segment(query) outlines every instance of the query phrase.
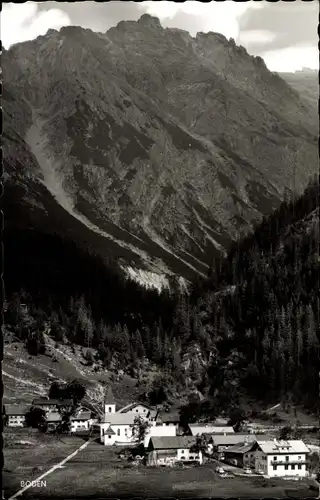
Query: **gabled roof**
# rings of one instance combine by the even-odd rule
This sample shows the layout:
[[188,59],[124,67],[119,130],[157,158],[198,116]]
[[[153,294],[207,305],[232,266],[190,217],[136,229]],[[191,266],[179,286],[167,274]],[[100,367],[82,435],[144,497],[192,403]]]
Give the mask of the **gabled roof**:
[[290,440],[286,441],[282,440],[275,440],[263,441],[258,440],[257,443],[260,449],[266,454],[276,454],[299,453],[309,453],[309,449],[302,440]]
[[164,436],[160,437],[156,436],[157,437],[151,437],[149,442],[149,446],[151,445],[155,449],[188,449],[196,443],[196,439],[192,436],[174,436],[170,437]]
[[30,409],[30,406],[19,404],[6,404],[5,407],[5,414],[9,416],[22,416],[26,414]]
[[113,435],[117,434],[111,429],[113,428],[108,428],[105,432],[106,435]]
[[106,393],[104,400],[104,404],[116,404],[114,396],[112,390],[111,386],[109,386]]
[[253,443],[257,440],[255,435],[253,434],[245,434],[236,433],[227,435],[212,434],[210,437],[212,442],[213,440],[214,445],[218,446],[229,445],[234,445],[243,443],[247,442],[249,443]]
[[71,417],[71,420],[74,421],[84,420],[85,421],[90,419],[91,417],[91,412],[89,411],[83,411],[79,413],[78,414]]
[[105,414],[102,423],[110,423],[110,425],[133,425],[134,421],[137,416],[137,414],[131,413],[117,413],[119,412],[115,413]]
[[137,406],[143,406],[149,410],[153,410],[155,409],[151,406],[145,403],[141,402],[134,402],[127,405],[119,410],[118,413],[123,413],[127,412],[131,410]]
[[48,423],[57,422],[61,421],[61,415],[58,413],[49,413],[46,418],[46,422]]
[[73,403],[72,399],[51,399],[37,398],[32,401],[32,405],[35,406],[48,406],[52,405],[63,406],[69,406],[73,404]]
[[255,442],[250,442],[252,443],[241,444],[237,444],[228,448],[226,451],[226,453],[235,453],[244,454],[250,451],[251,451],[255,444]]

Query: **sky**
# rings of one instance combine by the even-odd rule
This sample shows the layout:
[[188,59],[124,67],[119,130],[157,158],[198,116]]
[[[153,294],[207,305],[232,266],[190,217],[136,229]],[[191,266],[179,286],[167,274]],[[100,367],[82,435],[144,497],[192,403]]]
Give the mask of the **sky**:
[[242,2],[240,3],[230,0],[222,2],[203,3],[195,1],[180,3],[165,1],[126,2],[116,1],[98,3],[93,1],[75,2],[26,2],[22,4],[3,4],[1,16],[1,39],[5,49],[15,43],[33,39],[40,35],[44,35],[50,28],[59,30],[62,26],[75,25],[101,32],[105,32],[122,20],[138,20],[144,12],[158,17],[163,27],[172,27],[188,30],[193,37],[198,32],[206,32],[211,31],[221,33],[228,38],[232,37],[238,45],[244,46],[250,54],[262,57],[271,71],[286,72],[293,72],[304,68],[319,69],[318,37],[317,33],[319,5],[318,0],[300,0],[272,3],[263,0]]

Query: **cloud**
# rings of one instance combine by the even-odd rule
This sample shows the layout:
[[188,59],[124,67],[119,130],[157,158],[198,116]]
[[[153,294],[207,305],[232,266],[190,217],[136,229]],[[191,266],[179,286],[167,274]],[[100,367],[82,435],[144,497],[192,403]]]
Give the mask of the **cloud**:
[[4,47],[9,48],[12,44],[33,39],[40,35],[43,35],[51,28],[59,30],[62,26],[70,25],[71,21],[68,15],[60,9],[55,8],[41,12],[38,11],[38,5],[34,2],[27,2],[23,4],[4,4],[2,8],[1,19],[1,39]]
[[292,72],[301,70],[304,68],[318,69],[319,65],[319,53],[317,47],[307,46],[302,46],[300,47],[289,47],[280,50],[268,51],[262,54],[262,56],[267,66],[271,71],[280,72]]
[[[72,25],[80,26],[98,32],[104,33],[109,29],[118,23],[123,20],[130,20],[137,21],[146,10],[144,7],[144,2],[139,3],[128,1],[120,1],[100,2],[85,1],[81,2],[63,2],[59,3],[59,9],[63,10],[69,17]],[[41,11],[45,11],[56,7],[57,2],[42,2],[38,4]]]
[[264,44],[257,42],[253,39],[248,42],[247,49],[250,53],[256,55],[260,52],[285,49],[289,47],[298,46],[311,46],[316,47],[318,40],[317,30],[319,9],[319,5],[318,1],[304,2],[297,0],[293,2],[264,2],[263,10],[247,9],[243,14],[239,20],[240,31],[242,38],[246,32],[255,31],[268,31],[276,35],[272,40],[265,40]]
[[[159,18],[162,22],[163,26],[173,26],[188,30],[194,36],[198,31],[207,32],[209,31],[218,32],[229,38],[237,38],[239,31],[239,19],[246,10],[252,8],[257,8],[257,4],[247,3],[237,3],[232,1],[203,3],[196,1],[186,1],[180,4],[173,2],[157,2],[147,1],[142,4],[146,9],[146,12]],[[189,24],[185,25],[186,18],[189,18]]]
[[253,43],[257,45],[262,45],[269,42],[273,41],[276,37],[276,34],[270,31],[264,30],[252,30],[250,31],[246,31],[239,33],[238,40],[238,41],[241,45],[246,46],[251,43]]

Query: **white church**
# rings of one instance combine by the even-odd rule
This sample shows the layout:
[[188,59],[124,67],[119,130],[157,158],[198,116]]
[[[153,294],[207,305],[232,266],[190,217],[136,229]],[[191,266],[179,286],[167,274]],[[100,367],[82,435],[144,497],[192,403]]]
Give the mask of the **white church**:
[[147,404],[139,402],[132,403],[118,410],[111,388],[109,386],[104,402],[104,415],[100,423],[94,425],[99,427],[100,431],[100,439],[101,443],[107,446],[115,445],[119,446],[130,445],[136,445],[137,441],[133,433],[134,421],[137,416],[141,417],[149,423],[149,428],[144,440],[144,446],[148,446],[150,438],[154,436],[176,436],[176,425],[158,425],[157,420],[158,411]]

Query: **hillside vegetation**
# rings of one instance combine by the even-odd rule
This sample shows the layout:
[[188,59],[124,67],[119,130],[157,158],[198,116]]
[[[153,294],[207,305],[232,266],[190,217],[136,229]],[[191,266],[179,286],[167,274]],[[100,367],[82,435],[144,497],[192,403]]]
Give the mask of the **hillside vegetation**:
[[226,259],[215,259],[209,277],[194,284],[190,294],[182,294],[173,283],[171,291],[150,291],[129,280],[125,280],[110,262],[104,262],[93,253],[86,252],[70,241],[57,235],[45,236],[35,230],[18,231],[8,228],[5,232],[6,264],[5,278],[8,307],[4,317],[7,331],[26,346],[31,356],[44,356],[49,337],[59,344],[81,345],[95,349],[85,357],[89,367],[98,361],[111,373],[121,369],[137,380],[140,394],[154,403],[172,400],[179,394],[201,393],[220,410],[237,405],[242,395],[264,401],[276,401],[289,395],[313,409],[318,406],[319,308],[319,212],[318,183],[316,179],[298,199],[286,201],[251,234],[233,246]]

